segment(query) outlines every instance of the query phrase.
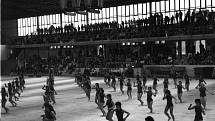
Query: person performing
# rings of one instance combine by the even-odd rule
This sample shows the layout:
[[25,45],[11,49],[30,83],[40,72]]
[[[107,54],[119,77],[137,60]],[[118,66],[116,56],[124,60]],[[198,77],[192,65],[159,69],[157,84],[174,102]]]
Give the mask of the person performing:
[[190,104],[190,107],[189,105],[188,110],[192,110],[195,109],[195,116],[194,121],[203,121],[203,117],[202,114],[205,115],[205,113],[204,109],[201,105],[201,100],[199,99],[195,99],[195,104],[197,105],[192,106],[192,104]]
[[181,98],[183,93],[182,89],[185,89],[182,84],[182,81],[179,81],[179,84],[177,86],[177,90],[178,98],[180,101],[181,104],[182,102],[182,98]]
[[128,100],[131,99],[132,99],[132,87],[131,80],[129,78],[128,81],[126,85],[127,86],[127,90]]
[[157,94],[152,92],[152,88],[150,87],[149,86],[147,92],[146,90],[143,92],[147,93],[147,105],[150,110],[150,113],[153,113],[153,109],[152,106],[153,102],[152,95],[155,96],[157,96],[155,95]]
[[123,73],[118,80],[119,80],[120,86],[120,90],[123,96],[124,92],[123,88],[124,84],[124,78]]
[[105,106],[103,107],[104,109],[107,105],[108,109],[108,111],[106,117],[107,120],[109,121],[113,121],[112,116],[113,118],[113,111],[115,106],[113,100],[112,102],[112,98],[111,94],[107,94],[106,98],[107,96],[107,100]]
[[[118,121],[127,121],[125,120],[129,117],[130,113],[126,111],[121,108],[121,102],[116,102],[115,105],[116,105],[116,109],[115,109],[112,111],[117,113],[116,114]],[[124,113],[128,114],[124,117]]]
[[206,91],[210,93],[211,95],[215,95],[213,93],[206,89],[204,82],[201,82],[199,89],[200,95],[200,99],[204,109],[206,109],[206,101],[207,103]]
[[[178,100],[173,96],[172,96],[170,91],[168,90],[166,90],[165,93],[165,97],[162,99],[165,100],[166,99],[167,100],[167,104],[164,111],[165,115],[168,117],[168,121],[170,121],[171,118],[172,116],[173,121],[175,121],[175,118],[173,112],[173,107],[172,98],[175,99],[175,103],[178,103],[176,101]],[[168,113],[169,109],[170,111],[170,115]],[[170,116],[171,115],[171,117]]]
[[144,103],[141,98],[142,98],[143,93],[143,89],[141,81],[138,81],[137,79],[137,84],[136,86],[134,82],[134,87],[137,87],[137,98],[139,102],[140,100],[141,106],[143,106],[143,102]]

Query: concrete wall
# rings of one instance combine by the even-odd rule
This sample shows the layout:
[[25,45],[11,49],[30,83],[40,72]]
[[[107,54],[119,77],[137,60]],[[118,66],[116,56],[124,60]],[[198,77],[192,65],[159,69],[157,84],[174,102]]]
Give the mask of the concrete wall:
[[1,60],[7,60],[9,56],[10,52],[10,51],[6,45],[0,45],[1,51]]
[[14,38],[18,36],[18,24],[17,20],[3,20],[5,21],[1,21],[1,40],[2,42],[7,41],[9,41]]

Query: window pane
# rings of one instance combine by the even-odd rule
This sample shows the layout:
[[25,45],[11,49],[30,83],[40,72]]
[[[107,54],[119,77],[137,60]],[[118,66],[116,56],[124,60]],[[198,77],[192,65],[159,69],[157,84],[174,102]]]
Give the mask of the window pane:
[[184,5],[184,0],[180,0],[180,10],[184,10],[185,6]]
[[138,15],[138,6],[137,5],[139,4],[134,4],[134,15]]
[[147,16],[149,16],[150,12],[150,5],[151,4],[147,3],[147,7],[146,11],[147,9],[146,13],[147,11]]
[[180,1],[179,3],[179,1],[181,0],[175,0],[175,8],[176,6],[175,10],[179,10]]
[[[143,11],[146,12],[146,4],[144,3],[144,5],[141,3],[138,4],[138,14],[144,14]],[[143,7],[143,6],[145,6]],[[146,14],[146,13],[145,14]]]
[[114,12],[113,7],[110,7],[110,17],[113,17],[114,16]]
[[170,9],[171,11],[174,10],[174,0],[170,0]]
[[215,7],[215,1],[214,0],[210,0],[212,1],[212,6]]
[[126,7],[124,6],[123,5],[121,10],[122,12],[122,16],[125,16],[125,11]]
[[134,10],[133,5],[130,5],[130,15],[134,15],[133,12],[134,14]]
[[156,2],[156,11],[157,13],[160,12],[160,2]]
[[126,5],[126,16],[129,16],[129,12],[130,6],[128,5]]
[[205,1],[206,0],[201,0],[201,8],[206,8]]
[[[155,2],[152,2],[152,13],[156,13],[155,12],[156,7]],[[147,7],[148,7],[148,6],[147,5]]]
[[22,25],[22,19],[18,19],[18,27],[19,29]]
[[189,0],[185,0],[185,9],[188,10],[189,8]]
[[206,5],[207,7],[211,7],[211,0],[206,0]]
[[190,0],[190,7],[191,9],[195,9],[195,0]]
[[200,4],[201,0],[196,0],[196,7],[199,8],[200,8]]
[[161,1],[161,12],[165,12],[165,1]]
[[111,9],[107,8],[106,9],[106,18],[110,18],[110,11],[109,10]]

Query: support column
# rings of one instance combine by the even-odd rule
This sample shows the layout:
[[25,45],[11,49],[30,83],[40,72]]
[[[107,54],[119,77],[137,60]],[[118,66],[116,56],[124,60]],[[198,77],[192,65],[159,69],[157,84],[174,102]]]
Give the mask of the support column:
[[181,60],[182,56],[182,46],[181,41],[178,41],[178,49],[177,47],[178,51],[178,55]]
[[[62,23],[62,13],[60,13],[60,28],[63,28]],[[63,33],[63,29],[61,29],[61,33]]]

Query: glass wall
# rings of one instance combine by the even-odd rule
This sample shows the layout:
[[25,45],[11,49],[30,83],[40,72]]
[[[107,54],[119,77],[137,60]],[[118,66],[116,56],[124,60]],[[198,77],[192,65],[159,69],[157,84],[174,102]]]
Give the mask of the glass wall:
[[[87,17],[86,15],[76,14],[76,16],[67,15],[63,14],[62,15],[58,14],[53,14],[55,15],[47,15],[35,17],[23,18],[18,19],[18,36],[23,36],[28,35],[32,33],[36,33],[37,27],[42,28],[48,28],[52,25],[55,27],[68,25],[72,24],[76,27],[87,24]],[[118,21],[118,23],[125,22],[125,21],[141,19],[149,17],[150,13],[150,3],[138,3],[140,4],[135,4],[119,6],[116,7],[104,8],[100,10],[100,14],[92,13],[88,13],[88,16],[89,24],[92,24],[106,22]],[[189,9],[199,11],[199,9],[206,9],[210,11],[215,10],[215,1],[213,0],[164,0],[166,1],[152,2],[151,5],[151,9],[153,14],[162,12],[164,17],[165,16],[170,16],[175,15],[176,12],[180,10],[183,12],[183,16],[185,15],[187,10]]]

